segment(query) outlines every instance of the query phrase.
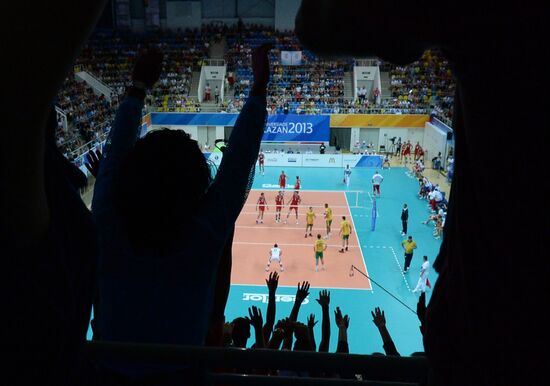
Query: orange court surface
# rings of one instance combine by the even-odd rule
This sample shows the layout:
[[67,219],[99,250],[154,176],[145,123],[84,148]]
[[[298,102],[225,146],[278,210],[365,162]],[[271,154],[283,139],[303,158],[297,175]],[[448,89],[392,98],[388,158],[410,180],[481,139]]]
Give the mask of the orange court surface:
[[[289,211],[288,205],[294,191],[287,189],[285,193],[285,205],[281,212],[281,223],[275,222],[275,197],[278,191],[274,190],[251,190],[246,203],[237,221],[233,247],[233,263],[231,284],[265,286],[265,279],[269,273],[265,271],[271,249],[276,242],[281,249],[282,253],[281,260],[285,271],[281,273],[278,263],[273,261],[269,270],[280,272],[279,286],[290,286],[295,287],[297,283],[306,280],[310,282],[312,287],[323,288],[358,289],[372,290],[370,280],[350,276],[350,268],[352,264],[363,269],[368,274],[347,201],[345,192],[331,191],[299,191],[302,201],[298,210],[299,225],[297,225],[294,211],[290,214],[287,224],[283,223]],[[319,272],[315,272],[315,256],[313,247],[317,234],[326,235],[324,208],[326,202],[333,211],[332,236],[327,241],[327,249],[324,253],[325,271],[321,270],[321,266],[319,261]],[[349,250],[344,253],[339,252],[343,241],[339,234],[342,215],[352,223],[352,232],[349,239]],[[268,208],[264,214],[263,224],[256,224],[257,215],[256,204],[261,192],[265,192]],[[311,205],[316,215],[313,227],[313,236],[305,238],[306,220],[305,213]]]

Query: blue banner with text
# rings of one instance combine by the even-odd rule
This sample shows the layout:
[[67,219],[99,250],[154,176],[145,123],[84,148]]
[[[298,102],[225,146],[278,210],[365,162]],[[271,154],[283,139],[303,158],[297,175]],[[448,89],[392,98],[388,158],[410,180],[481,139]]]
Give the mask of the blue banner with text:
[[[280,114],[278,115],[269,115],[264,130],[264,135],[261,141],[272,142],[328,142],[330,138],[330,115],[310,115]],[[151,124],[157,126],[232,126],[235,124],[238,114],[213,113],[151,113]]]
[[296,115],[292,114],[284,115],[279,115],[270,115],[266,124],[262,141],[271,142],[325,142],[330,140],[330,115]]

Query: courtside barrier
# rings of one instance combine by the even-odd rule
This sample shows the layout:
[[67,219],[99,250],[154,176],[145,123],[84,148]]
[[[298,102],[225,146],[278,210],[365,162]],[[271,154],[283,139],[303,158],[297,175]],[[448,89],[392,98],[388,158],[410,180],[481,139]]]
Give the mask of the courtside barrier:
[[[92,341],[86,343],[85,348],[90,359],[97,361],[105,360],[123,362],[128,364],[157,365],[179,365],[199,369],[224,369],[239,368],[241,374],[250,372],[257,375],[257,370],[280,370],[316,373],[321,371],[326,374],[360,374],[370,382],[353,381],[354,384],[381,385],[418,385],[425,382],[428,374],[428,360],[422,356],[401,357],[395,356],[308,352],[304,351],[285,351],[262,349],[250,349],[141,344]],[[289,377],[249,375],[245,377],[234,374],[212,374],[210,376],[212,380],[238,385],[299,385],[345,385],[350,384],[348,380],[329,378]]]
[[[309,154],[287,153],[265,153],[265,166],[284,167],[331,167],[344,168],[347,164],[351,167],[369,167],[378,168],[382,167],[384,157],[380,155],[331,154]],[[217,152],[209,155],[207,159],[217,165],[221,164],[222,154]]]

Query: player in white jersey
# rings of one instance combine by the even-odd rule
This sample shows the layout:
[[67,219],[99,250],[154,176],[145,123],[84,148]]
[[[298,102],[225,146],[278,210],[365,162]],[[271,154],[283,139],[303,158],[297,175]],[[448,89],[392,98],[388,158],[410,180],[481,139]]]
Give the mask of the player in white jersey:
[[269,254],[269,259],[265,269],[265,271],[269,271],[271,262],[273,261],[277,261],[279,265],[281,273],[282,271],[283,273],[284,269],[284,268],[281,261],[282,253],[281,249],[279,248],[277,243],[275,243],[273,247],[270,251]]
[[378,171],[376,171],[372,178],[373,194],[374,197],[376,197],[377,193],[380,198],[380,184],[381,184],[383,180],[383,176],[378,173]]
[[412,292],[414,293],[419,291],[424,292],[426,291],[426,287],[430,285],[428,279],[428,277],[430,269],[430,263],[428,260],[427,256],[423,256],[423,262],[421,267],[420,276],[417,285],[413,291]]
[[349,163],[344,170],[344,178],[343,180],[347,187],[348,185],[349,187],[350,179],[350,178],[352,171],[349,165]]

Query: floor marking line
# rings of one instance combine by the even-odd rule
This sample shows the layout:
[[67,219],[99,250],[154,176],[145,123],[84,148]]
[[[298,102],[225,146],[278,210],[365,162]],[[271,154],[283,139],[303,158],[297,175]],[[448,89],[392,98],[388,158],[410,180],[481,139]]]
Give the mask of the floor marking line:
[[[256,225],[250,225],[252,226],[244,225],[236,225],[235,228],[252,229],[268,229],[289,230],[300,230],[304,231],[306,226],[302,227],[298,227],[280,226],[271,226],[263,224],[258,224]],[[323,227],[313,227],[313,230],[316,231],[325,232],[327,228]]]
[[[353,290],[366,291],[373,292],[373,290],[371,289],[363,288],[359,288],[337,287],[321,287],[311,286],[310,289],[324,289],[331,288],[329,289],[348,290]],[[260,287],[265,288],[267,291],[267,287],[266,285],[254,284],[248,284],[234,283],[236,284],[231,283],[231,285],[239,286],[243,286]],[[282,288],[291,288],[295,289],[298,287],[294,286],[282,285],[278,285],[277,289]],[[268,273],[266,273],[266,278],[268,275]],[[311,296],[311,292],[310,295],[308,296]],[[279,274],[281,274],[280,271]],[[324,271],[327,272],[329,271]]]
[[[274,243],[258,242],[236,241],[234,241],[233,244],[248,245],[265,245],[272,246],[273,244]],[[276,243],[280,246],[305,246],[311,248],[313,247],[313,243],[304,244],[302,243]],[[330,247],[341,248],[341,245],[329,244],[326,245]],[[360,245],[349,245],[349,248],[359,248],[360,250]]]
[[[353,229],[354,229],[356,238],[359,245],[359,250],[361,255],[361,259],[363,263],[366,274],[370,277],[362,250],[362,248],[360,248],[361,242],[359,238],[359,234],[357,232],[353,218],[353,214],[350,208],[349,208],[350,218]],[[370,279],[367,280],[369,280],[369,284],[373,293],[374,293],[374,287]],[[345,200],[349,207],[349,203],[347,197],[348,196],[344,193]]]
[[401,266],[397,257],[397,255],[394,248],[390,246],[389,248],[390,248],[392,252],[398,267],[402,277],[405,282],[407,288],[409,292],[412,292],[406,277]]
[[[324,208],[324,205],[311,205],[301,204],[303,205],[298,205],[298,208],[310,208],[308,207],[317,208]],[[350,206],[340,205],[333,205],[335,206],[330,206],[331,208],[335,208],[339,209],[344,208],[350,208]],[[247,207],[252,206],[254,207],[258,204],[254,204],[248,203],[242,206]],[[352,208],[367,209],[367,207],[363,206],[352,206]],[[287,211],[289,206],[290,205],[286,204],[283,207],[283,209],[287,208]],[[269,204],[268,202],[268,207],[271,206],[275,207],[275,204]]]

